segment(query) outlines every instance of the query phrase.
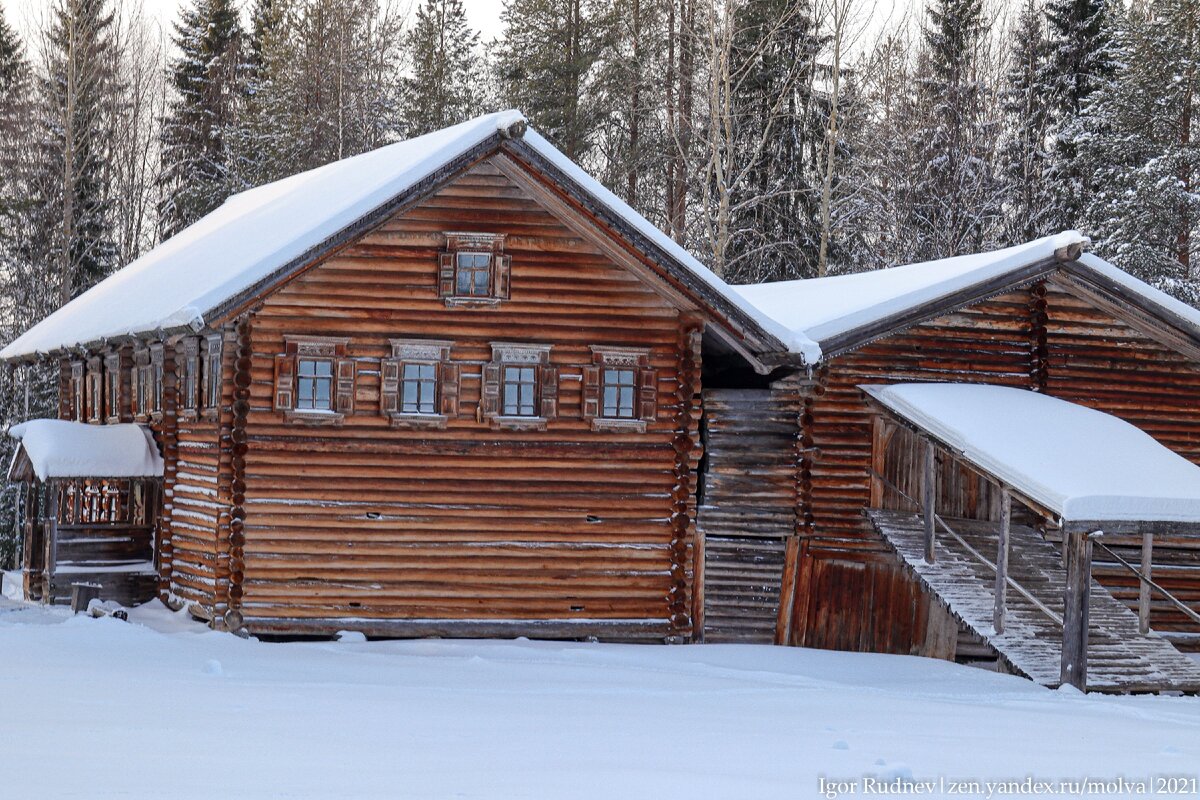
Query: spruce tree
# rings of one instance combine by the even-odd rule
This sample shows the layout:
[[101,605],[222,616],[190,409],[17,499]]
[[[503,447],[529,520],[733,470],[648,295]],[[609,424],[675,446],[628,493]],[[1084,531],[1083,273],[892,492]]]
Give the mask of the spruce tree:
[[504,35],[496,58],[502,101],[509,106],[522,109],[534,125],[574,161],[585,161],[595,145],[606,112],[592,81],[593,70],[602,62],[612,44],[612,11],[598,0],[506,0],[501,17],[504,27]]
[[920,156],[913,186],[912,212],[908,222],[917,237],[913,260],[925,260],[981,251],[992,243],[1003,200],[995,172],[996,121],[988,117],[992,106],[987,95],[990,90],[980,78],[978,56],[985,33],[981,0],[933,0],[927,8],[927,21],[923,33],[923,49],[919,56],[916,114],[923,120],[912,146]]
[[174,40],[179,54],[170,61],[169,76],[175,93],[164,121],[161,135],[163,168],[161,179],[165,196],[160,211],[160,226],[164,237],[172,235],[217,207],[232,190],[231,168],[228,135],[235,122],[239,99],[244,91],[244,72],[242,54],[243,32],[234,0],[194,0],[176,24]]
[[1093,189],[1087,197],[1086,222],[1095,239],[1098,252],[1136,275],[1193,303],[1200,297],[1200,201],[1195,190],[1200,176],[1200,157],[1191,124],[1200,103],[1200,21],[1194,0],[1153,0],[1131,11],[1114,38],[1120,66],[1112,77],[1096,87],[1084,109],[1079,163],[1089,172]]
[[115,92],[113,14],[106,0],[54,0],[46,33],[45,66],[40,85],[45,115],[40,150],[40,174],[37,178],[39,214],[38,239],[29,243],[36,263],[41,263],[58,290],[60,303],[64,303],[108,275],[115,266],[116,252],[112,230],[110,171],[107,166],[114,132],[108,106]]
[[1048,52],[1045,29],[1045,16],[1039,0],[1026,0],[1011,37],[1011,56],[1002,94],[1002,103],[1007,122],[1002,156],[1004,188],[1006,197],[1004,240],[1009,243],[1028,241],[1052,232],[1050,218],[1052,197],[1047,179],[1049,156],[1046,145],[1049,126],[1048,94],[1044,82]]
[[426,0],[417,10],[415,23],[405,37],[405,49],[412,71],[403,81],[400,104],[401,116],[407,137],[417,136],[464,121],[477,114],[481,107],[481,92],[482,72],[479,68],[479,34],[470,27],[461,0]]
[[817,60],[823,46],[807,0],[750,0],[740,7],[735,23],[729,69],[738,89],[732,94],[734,133],[731,144],[743,157],[730,193],[731,208],[730,242],[725,259],[725,277],[736,282],[788,279],[815,275],[820,236],[817,153],[825,131],[828,109],[813,89],[818,73]]
[[1112,17],[1120,15],[1120,4],[1111,0],[1048,0],[1046,11],[1048,26],[1048,51],[1039,88],[1049,103],[1049,132],[1052,142],[1047,180],[1053,191],[1047,227],[1060,230],[1078,227],[1091,186],[1088,172],[1078,161],[1079,147],[1084,135],[1080,119],[1094,90],[1112,77],[1115,67],[1111,33]]

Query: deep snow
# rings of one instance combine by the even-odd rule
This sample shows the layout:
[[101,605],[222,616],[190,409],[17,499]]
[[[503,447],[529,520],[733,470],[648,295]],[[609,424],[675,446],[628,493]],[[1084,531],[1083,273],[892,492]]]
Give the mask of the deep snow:
[[162,476],[164,464],[149,429],[135,423],[98,425],[56,419],[34,419],[12,426],[7,434],[20,441],[38,479],[42,481],[54,477],[129,477]]
[[517,641],[441,641],[264,643],[212,632],[156,604],[133,611],[131,623],[0,601],[0,681],[5,728],[0,764],[7,796],[161,798],[384,798],[805,798],[818,796],[818,777],[989,778],[1192,775],[1200,769],[1200,700],[1193,698],[1105,697],[1046,691],[1024,680],[926,659],[758,646],[635,646]]

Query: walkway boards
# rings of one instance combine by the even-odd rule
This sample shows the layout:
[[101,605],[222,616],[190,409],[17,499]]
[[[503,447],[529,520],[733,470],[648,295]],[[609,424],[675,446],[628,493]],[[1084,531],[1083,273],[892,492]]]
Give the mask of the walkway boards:
[[[995,573],[941,528],[937,530],[934,564],[923,561],[923,519],[918,514],[870,509],[868,513],[875,526],[925,586],[961,621],[992,645],[1015,671],[1047,687],[1060,686],[1061,627],[1009,585],[1005,632],[997,636],[992,629]],[[1140,635],[1137,615],[1093,580],[1090,595],[1087,687],[1091,692],[1200,691],[1200,665],[1154,633]],[[1030,527],[1012,525],[1009,576],[1061,618],[1065,577],[1058,549]],[[993,563],[997,552],[996,523],[949,519],[945,522],[975,549]]]

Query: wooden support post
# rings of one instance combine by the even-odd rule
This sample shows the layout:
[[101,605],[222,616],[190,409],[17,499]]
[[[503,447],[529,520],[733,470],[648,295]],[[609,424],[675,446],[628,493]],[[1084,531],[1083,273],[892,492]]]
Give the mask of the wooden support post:
[[56,573],[57,555],[57,531],[59,507],[58,499],[59,493],[59,487],[57,481],[51,480],[45,484],[46,495],[44,525],[45,552],[44,563],[44,577],[42,603],[53,603],[52,589],[53,579]]
[[924,520],[924,558],[927,563],[933,563],[935,559],[934,547],[936,480],[936,456],[935,447],[932,441],[926,441],[924,460],[923,500]]
[[1148,581],[1152,578],[1152,568],[1153,534],[1151,530],[1144,530],[1142,536],[1141,571],[1144,580],[1139,580],[1139,598],[1138,602],[1139,616],[1139,630],[1143,635],[1148,633],[1150,628],[1151,592],[1152,587]]
[[1010,544],[1011,514],[1011,496],[1007,490],[1001,490],[1000,505],[1000,516],[996,562],[995,591],[995,601],[993,615],[993,627],[997,635],[1004,632],[1008,576],[1008,571]]
[[1092,541],[1087,531],[1067,528],[1064,532],[1064,541],[1066,568],[1066,586],[1064,594],[1063,637],[1060,676],[1062,683],[1074,686],[1082,691],[1086,691],[1087,669],[1087,650],[1092,550]]

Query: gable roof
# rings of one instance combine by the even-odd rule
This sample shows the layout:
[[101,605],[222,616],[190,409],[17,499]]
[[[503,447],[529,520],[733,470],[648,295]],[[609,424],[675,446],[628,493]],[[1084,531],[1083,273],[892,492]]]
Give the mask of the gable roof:
[[1005,249],[842,276],[735,286],[735,290],[798,338],[809,338],[815,350],[804,353],[809,364],[887,333],[973,301],[980,296],[1060,270],[1110,292],[1200,342],[1200,312],[1093,255],[1081,251],[1091,242],[1079,232],[1069,231]]
[[380,213],[392,210],[398,198],[430,190],[455,171],[512,140],[518,140],[591,202],[619,220],[688,285],[701,287],[701,298],[740,331],[749,333],[763,352],[798,352],[793,332],[768,317],[657,228],[575,165],[535,131],[527,130],[524,116],[512,110],[482,116],[452,127],[342,160],[232,196],[219,208],[51,314],[0,351],[0,360],[28,358],[123,337],[201,329],[247,293],[271,287],[273,279],[330,251],[347,232],[380,220]]

